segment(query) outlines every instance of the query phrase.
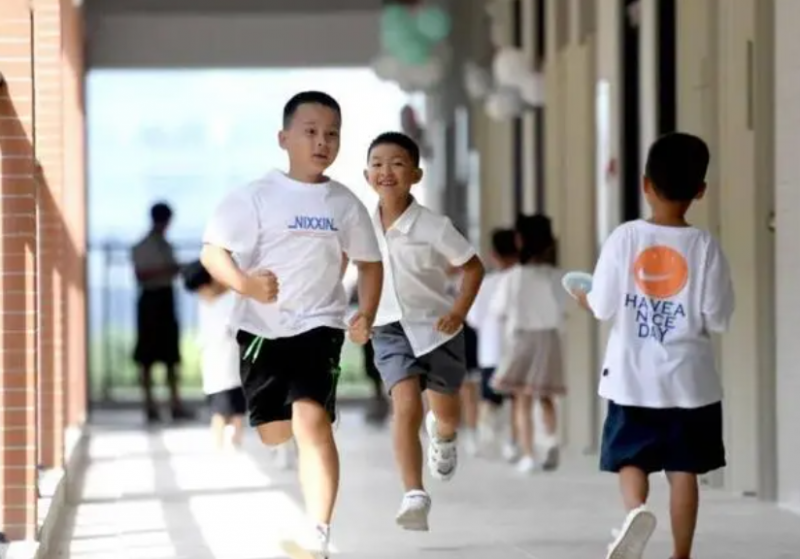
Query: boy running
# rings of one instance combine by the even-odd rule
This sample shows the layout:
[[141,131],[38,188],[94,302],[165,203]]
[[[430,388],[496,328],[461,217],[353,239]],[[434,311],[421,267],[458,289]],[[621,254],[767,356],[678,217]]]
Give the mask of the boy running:
[[[419,432],[423,421],[423,391],[427,396],[430,409],[425,422],[429,438],[428,465],[431,475],[438,480],[450,480],[457,467],[456,434],[460,419],[459,391],[466,374],[463,323],[479,289],[484,272],[483,266],[469,242],[457,231],[450,220],[427,209],[416,202],[409,191],[422,177],[419,148],[412,139],[400,133],[386,133],[375,139],[370,146],[365,177],[381,199],[373,218],[385,266],[384,286],[373,338],[376,365],[392,398],[394,414],[393,433],[395,453],[406,493],[395,521],[407,530],[428,530],[428,518],[431,502],[422,482],[422,451]],[[453,266],[463,273],[460,292],[456,298],[448,294],[449,270]]]
[[[241,376],[251,422],[265,445],[283,445],[294,435],[298,446],[300,479],[308,511],[317,524],[319,547],[317,556],[328,558],[330,524],[339,483],[339,458],[331,427],[335,417],[336,392],[347,305],[341,274],[345,256],[358,267],[359,310],[348,325],[354,343],[366,343],[379,302],[382,282],[381,256],[367,210],[349,189],[323,175],[337,157],[340,144],[341,112],[338,102],[323,92],[299,92],[285,105],[279,141],[289,158],[289,173],[275,171],[226,197],[216,210],[206,230],[202,261],[213,277],[239,294],[232,320],[242,354]],[[285,547],[291,557],[299,559],[316,556],[289,541]]]

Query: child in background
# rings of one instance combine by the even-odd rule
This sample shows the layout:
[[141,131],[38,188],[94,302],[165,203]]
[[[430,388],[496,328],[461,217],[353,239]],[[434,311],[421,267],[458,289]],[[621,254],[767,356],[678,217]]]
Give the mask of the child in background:
[[728,262],[717,240],[708,232],[689,225],[685,216],[694,201],[704,196],[710,155],[705,141],[691,134],[673,133],[661,137],[651,146],[645,167],[644,196],[653,213],[651,219],[631,221],[618,226],[604,244],[594,272],[591,293],[574,292],[576,297],[598,320],[613,321],[599,386],[599,395],[609,402],[603,433],[600,469],[617,474],[627,517],[608,550],[607,559],[640,559],[656,526],[656,517],[647,507],[650,474],[664,471],[669,482],[673,548],[672,559],[691,559],[699,505],[698,476],[726,466],[723,432],[722,386],[715,363],[711,332],[725,332],[734,310],[734,293]]
[[215,444],[219,450],[229,445],[235,449],[241,447],[243,428],[243,417],[247,410],[239,373],[239,347],[227,323],[233,309],[234,299],[229,289],[213,279],[200,262],[195,262],[187,267],[184,273],[185,286],[189,292],[197,292],[199,299],[198,318],[199,330],[198,343],[201,354],[201,365],[203,389],[206,395],[211,415],[211,428]]
[[[487,273],[474,303],[467,317],[467,322],[476,330],[478,338],[478,352],[477,359],[481,377],[481,390],[480,419],[479,424],[483,426],[481,441],[492,442],[499,440],[503,422],[500,416],[504,402],[504,396],[492,389],[490,383],[500,359],[503,347],[503,335],[501,322],[489,312],[489,306],[496,293],[504,273],[518,262],[519,257],[516,245],[516,237],[514,229],[498,229],[492,232],[492,259],[495,269]],[[518,454],[516,427],[512,412],[510,420],[510,439],[503,447],[503,456],[510,461],[516,461]]]
[[[506,341],[505,350],[491,384],[495,390],[513,395],[514,414],[522,456],[517,465],[519,473],[530,473],[540,468],[550,470],[557,468],[559,460],[558,445],[554,444],[557,418],[554,398],[566,392],[563,376],[560,331],[564,321],[565,293],[560,284],[561,274],[552,264],[552,253],[555,243],[548,218],[542,215],[518,217],[516,228],[520,249],[520,261],[504,275],[490,307],[490,312],[504,322]],[[549,445],[546,457],[540,466],[535,456],[533,412],[536,401],[541,407]]]

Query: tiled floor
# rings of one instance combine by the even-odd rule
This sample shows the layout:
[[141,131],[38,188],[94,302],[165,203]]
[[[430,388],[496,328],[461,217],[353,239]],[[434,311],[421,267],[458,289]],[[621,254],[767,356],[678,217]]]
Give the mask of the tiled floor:
[[[209,450],[207,431],[201,426],[145,432],[124,416],[93,428],[90,465],[78,506],[72,512],[60,545],[50,559],[276,559],[282,557],[277,545],[279,537],[304,525],[294,472],[278,471],[250,433],[243,455],[220,455]],[[346,413],[338,429],[343,465],[343,483],[333,538],[339,557],[357,559],[603,559],[610,529],[621,520],[615,480],[597,472],[586,458],[570,458],[561,472],[521,478],[502,463],[480,459],[464,460],[458,477],[448,484],[429,484],[434,500],[430,534],[400,532],[392,522],[400,496],[387,431],[364,427],[359,414]],[[767,505],[707,490],[704,497],[696,556],[701,559],[800,559],[800,518]],[[670,556],[664,485],[658,482],[651,502],[662,522],[646,557],[664,559]]]

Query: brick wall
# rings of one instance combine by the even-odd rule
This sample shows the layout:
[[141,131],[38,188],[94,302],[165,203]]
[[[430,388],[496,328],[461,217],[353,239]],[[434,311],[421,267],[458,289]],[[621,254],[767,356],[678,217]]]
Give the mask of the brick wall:
[[80,424],[85,416],[85,321],[84,300],[85,188],[83,154],[82,51],[79,15],[68,0],[1,0],[0,5],[0,70],[5,78],[0,90],[0,211],[0,333],[3,342],[0,363],[0,531],[11,540],[36,539],[36,497],[37,463],[53,469],[63,465],[64,428],[67,423]]

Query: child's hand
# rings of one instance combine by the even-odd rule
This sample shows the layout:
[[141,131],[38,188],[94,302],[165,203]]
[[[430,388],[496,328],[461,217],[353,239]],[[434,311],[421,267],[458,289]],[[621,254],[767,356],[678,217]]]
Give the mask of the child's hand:
[[450,335],[451,334],[455,334],[462,326],[464,322],[464,317],[452,312],[451,312],[438,320],[435,327],[437,331]]
[[373,321],[363,313],[359,311],[351,318],[348,329],[350,338],[355,344],[362,345],[366,344],[369,340]]
[[573,289],[572,293],[575,298],[580,306],[585,309],[591,311],[591,308],[588,303],[587,296],[587,292],[577,289]]
[[268,270],[260,270],[252,273],[248,275],[243,292],[244,296],[265,304],[274,303],[277,299],[279,291],[279,285],[278,280],[274,273]]

